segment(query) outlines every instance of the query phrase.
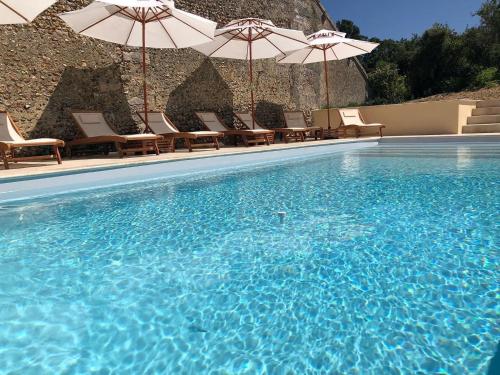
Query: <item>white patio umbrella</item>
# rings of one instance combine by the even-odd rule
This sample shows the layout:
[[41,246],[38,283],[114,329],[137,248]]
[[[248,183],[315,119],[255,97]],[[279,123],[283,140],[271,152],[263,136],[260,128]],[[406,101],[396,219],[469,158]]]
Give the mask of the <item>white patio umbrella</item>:
[[249,77],[251,92],[251,107],[253,122],[253,126],[255,129],[255,109],[253,79],[253,60],[260,59],[273,58],[288,51],[296,50],[309,45],[302,31],[279,28],[274,25],[271,21],[254,18],[247,18],[232,21],[224,27],[216,31],[214,40],[206,44],[195,46],[194,49],[210,57],[225,58],[245,60],[249,61]]
[[[324,62],[324,67],[326,83],[327,106],[330,107],[328,67],[328,61],[345,59],[372,52],[379,44],[370,42],[347,38],[345,33],[329,30],[322,30],[308,36],[309,46],[300,50],[289,52],[277,57],[277,62],[282,63],[290,63],[307,64],[320,62]],[[328,109],[328,129],[331,130],[330,112]]]
[[58,0],[0,0],[0,24],[22,24],[31,22],[43,11],[48,8]]
[[62,14],[59,16],[77,33],[106,41],[133,47],[142,47],[143,82],[145,121],[148,126],[148,116],[146,68],[146,48],[185,48],[213,40],[217,24],[207,19],[175,8],[174,0],[99,0],[82,9]]

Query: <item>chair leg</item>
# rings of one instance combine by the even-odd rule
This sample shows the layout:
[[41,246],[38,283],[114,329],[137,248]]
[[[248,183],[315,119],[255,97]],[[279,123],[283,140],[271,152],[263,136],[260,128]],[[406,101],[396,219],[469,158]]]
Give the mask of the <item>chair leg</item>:
[[1,155],[3,160],[4,168],[7,169],[5,170],[10,169],[8,161],[7,155],[5,151],[1,151]]
[[183,139],[185,140],[185,143],[190,153],[191,152],[193,151],[192,148],[191,140],[188,138]]
[[12,149],[11,151],[10,149],[10,156],[11,162],[14,162],[12,163],[16,164],[19,162],[16,159],[16,154],[15,156],[16,149]]
[[53,150],[54,156],[55,156],[58,163],[58,164],[62,164],[62,161],[60,153],[58,146],[53,146]]
[[147,141],[143,141],[141,145],[142,147],[142,155],[147,155]]
[[270,140],[268,139],[272,136],[265,135],[264,137],[266,145],[269,146],[270,144]]
[[243,142],[246,147],[249,147],[249,144],[247,136],[244,136],[243,134],[242,138]]
[[219,140],[218,142],[218,137],[213,137],[213,142],[217,151],[218,150],[220,149]]
[[160,152],[157,140],[154,140],[153,144],[155,153],[157,155],[161,154],[160,153]]
[[115,145],[116,148],[119,154],[119,157],[122,158],[124,157],[124,153],[122,147],[120,143],[116,142]]
[[379,129],[379,134],[381,138],[383,137],[383,133],[382,128],[381,126]]

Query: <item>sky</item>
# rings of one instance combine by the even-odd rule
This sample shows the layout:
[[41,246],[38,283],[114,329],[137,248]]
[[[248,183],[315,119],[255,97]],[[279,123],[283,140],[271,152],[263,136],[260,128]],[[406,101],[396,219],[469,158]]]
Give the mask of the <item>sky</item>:
[[352,20],[361,30],[361,34],[371,37],[398,39],[410,37],[414,34],[420,34],[435,23],[447,24],[458,32],[462,32],[468,27],[477,26],[480,19],[472,14],[479,9],[484,0],[321,0],[335,21],[342,19]]

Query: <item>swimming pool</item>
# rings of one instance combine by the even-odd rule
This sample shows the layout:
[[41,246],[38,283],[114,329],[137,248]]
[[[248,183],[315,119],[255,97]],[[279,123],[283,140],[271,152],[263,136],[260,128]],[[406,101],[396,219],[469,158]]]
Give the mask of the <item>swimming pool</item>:
[[454,145],[398,146],[384,145],[271,165],[252,167],[197,178],[187,177],[3,205],[0,214],[0,374],[85,373],[142,373],[195,374],[202,373],[295,374],[318,373],[351,374],[484,373],[500,339],[498,301],[500,148],[496,145]]

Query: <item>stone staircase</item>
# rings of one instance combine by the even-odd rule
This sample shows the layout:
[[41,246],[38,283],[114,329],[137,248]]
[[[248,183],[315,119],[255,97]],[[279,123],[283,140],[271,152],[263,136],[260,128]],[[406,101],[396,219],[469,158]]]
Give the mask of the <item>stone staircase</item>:
[[472,115],[467,120],[467,125],[462,127],[462,133],[500,133],[500,98],[495,100],[486,100],[477,102],[476,109],[472,110]]

